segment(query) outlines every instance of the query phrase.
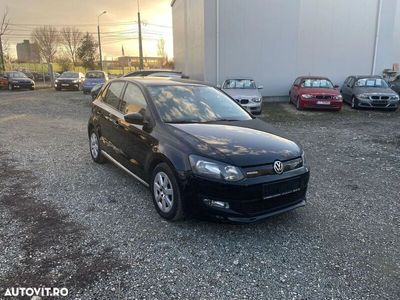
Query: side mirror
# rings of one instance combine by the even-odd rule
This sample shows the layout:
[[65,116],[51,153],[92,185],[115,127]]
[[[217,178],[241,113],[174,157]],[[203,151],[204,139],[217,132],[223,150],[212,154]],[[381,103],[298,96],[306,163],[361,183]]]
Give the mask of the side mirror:
[[335,90],[336,89],[339,89],[339,85],[334,85]]
[[261,85],[259,86],[258,87],[259,90],[261,90],[265,88]]
[[144,116],[142,114],[135,112],[137,113],[131,113],[124,116],[125,121],[128,123],[138,125],[144,125],[145,123]]

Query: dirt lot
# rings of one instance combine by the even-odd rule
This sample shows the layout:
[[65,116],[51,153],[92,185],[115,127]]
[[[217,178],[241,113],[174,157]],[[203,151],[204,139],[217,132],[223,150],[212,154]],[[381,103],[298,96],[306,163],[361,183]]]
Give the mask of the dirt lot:
[[70,299],[207,299],[400,299],[400,186],[400,112],[352,111],[347,107],[340,113],[318,112],[298,112],[286,103],[265,104],[262,117],[284,135],[304,145],[312,171],[307,206],[256,225],[233,225],[213,223],[192,219],[177,223],[169,223],[160,219],[153,208],[150,196],[146,189],[110,163],[101,166],[92,162],[89,156],[86,127],[90,110],[88,97],[78,92],[56,92],[51,90],[13,92],[0,91],[0,250],[0,299],[7,287],[68,287]]

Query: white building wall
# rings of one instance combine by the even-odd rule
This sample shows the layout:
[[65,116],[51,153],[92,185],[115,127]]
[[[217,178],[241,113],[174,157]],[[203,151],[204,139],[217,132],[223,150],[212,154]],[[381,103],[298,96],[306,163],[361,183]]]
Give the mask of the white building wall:
[[176,69],[188,74],[193,78],[200,80],[204,80],[204,16],[204,0],[177,0],[173,5],[174,56]]
[[[370,74],[372,70],[379,0],[245,0],[177,0],[173,8],[174,15],[178,2],[202,3],[196,10],[187,10],[190,19],[194,18],[197,25],[203,23],[203,30],[195,33],[196,39],[202,36],[203,44],[197,43],[186,48],[191,59],[186,63],[184,71],[193,78],[216,84],[219,76],[219,83],[228,76],[252,76],[265,87],[263,94],[270,96],[287,95],[290,85],[298,75],[318,75],[330,77],[335,84],[341,84],[346,76],[356,74]],[[399,0],[382,0],[382,10],[376,66],[376,74],[400,60],[399,23]],[[179,50],[181,41],[174,38],[174,48]],[[175,57],[179,62],[182,58],[175,50]],[[219,39],[217,39],[217,23],[219,23]],[[204,58],[198,57],[203,50]],[[217,6],[219,2],[219,13],[217,16]],[[204,16],[200,16],[203,8]],[[174,35],[176,30],[174,20]],[[398,45],[396,49],[393,45]]]

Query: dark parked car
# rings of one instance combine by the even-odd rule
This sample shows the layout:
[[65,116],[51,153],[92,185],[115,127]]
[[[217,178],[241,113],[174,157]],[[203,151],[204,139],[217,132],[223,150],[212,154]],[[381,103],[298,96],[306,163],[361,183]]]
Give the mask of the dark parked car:
[[399,105],[399,95],[391,89],[385,80],[379,76],[349,76],[345,81],[342,87],[341,91],[345,102],[349,103],[353,109],[362,108],[380,108],[392,110],[396,110]]
[[82,90],[83,84],[85,78],[84,74],[83,74],[79,72],[68,72],[70,71],[62,73],[54,82],[55,89],[59,91],[63,89],[76,90]]
[[35,88],[35,83],[32,79],[28,78],[25,74],[19,71],[12,71],[8,72],[0,73],[0,88],[8,88],[9,90],[20,89],[27,89],[34,90]]
[[92,93],[91,92],[91,90],[96,86],[100,84],[102,85],[103,84],[108,81],[108,76],[105,72],[101,71],[88,71],[85,76],[85,80],[83,84],[83,88],[82,89],[84,94]]
[[400,94],[400,75],[399,75],[395,77],[393,81],[390,82],[390,87],[398,94]]
[[[189,77],[185,75],[181,72],[172,70],[164,69],[151,69],[147,70],[141,70],[132,72],[125,75],[122,77],[145,77],[149,76],[156,77],[163,77],[176,78],[189,79]],[[99,92],[102,86],[103,85],[96,85],[96,86],[92,88],[91,93],[93,101],[94,100]]]
[[306,193],[309,177],[309,168],[305,165],[304,152],[296,143],[270,133],[270,126],[264,122],[255,118],[234,100],[216,88],[195,82],[178,79],[165,79],[152,77],[138,78],[113,79],[102,89],[98,97],[93,103],[92,113],[88,125],[88,130],[91,156],[95,162],[101,163],[108,159],[119,167],[150,188],[156,210],[164,218],[170,220],[179,220],[189,213],[204,215],[220,220],[226,220],[234,222],[253,222],[300,207],[305,205]]
[[343,101],[342,96],[339,91],[338,86],[334,86],[328,78],[322,77],[316,77],[305,76],[299,77],[294,81],[289,93],[289,101],[295,105],[298,110],[307,109],[320,109],[333,110],[337,111],[341,110]]

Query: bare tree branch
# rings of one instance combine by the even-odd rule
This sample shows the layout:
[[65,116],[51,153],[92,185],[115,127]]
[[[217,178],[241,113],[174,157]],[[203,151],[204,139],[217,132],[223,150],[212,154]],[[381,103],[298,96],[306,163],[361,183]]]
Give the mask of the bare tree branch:
[[76,53],[81,44],[83,36],[83,34],[78,28],[74,27],[65,27],[61,29],[60,34],[60,41],[61,43],[67,51],[68,55],[72,61],[74,66],[76,65]]
[[7,33],[9,25],[8,10],[8,9],[6,6],[0,25],[0,70],[5,70],[4,55],[3,44],[4,46],[3,39],[3,35],[5,35]]
[[58,49],[59,41],[59,34],[57,30],[54,26],[48,25],[35,28],[32,33],[32,38],[34,42],[41,57],[48,63],[53,62]]

